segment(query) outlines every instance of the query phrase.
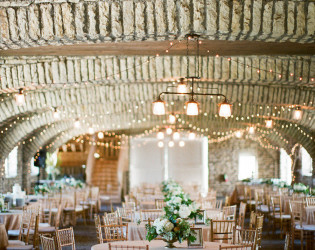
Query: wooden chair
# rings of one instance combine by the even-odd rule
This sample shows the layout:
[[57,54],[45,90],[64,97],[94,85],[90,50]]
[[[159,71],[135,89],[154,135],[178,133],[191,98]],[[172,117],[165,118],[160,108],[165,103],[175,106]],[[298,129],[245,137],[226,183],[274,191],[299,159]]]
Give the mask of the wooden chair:
[[207,198],[203,199],[202,204],[202,208],[205,209],[216,209],[216,197],[209,197],[211,198]]
[[53,221],[52,225],[46,226],[39,226],[39,234],[41,235],[45,235],[51,237],[53,237],[55,234],[56,230],[60,229],[59,228],[60,223],[61,219],[61,214],[63,209],[61,203],[58,208],[58,210],[54,218],[54,223]]
[[250,229],[241,229],[234,227],[233,230],[233,239],[232,243],[234,244],[241,245],[252,245],[252,250],[254,250],[256,245],[257,235],[257,234],[256,230]]
[[132,209],[134,212],[136,209],[136,202],[132,201],[127,201],[122,204],[123,206],[123,208],[128,209]]
[[210,241],[213,242],[229,243],[232,241],[233,231],[233,227],[235,226],[236,222],[235,220],[210,220]]
[[313,242],[313,235],[315,232],[315,225],[308,225],[303,223],[303,218],[304,206],[303,202],[299,201],[290,201],[291,222],[291,232],[292,246],[294,249],[294,242],[296,234],[299,233],[301,241],[301,249],[303,249],[303,246],[304,236],[310,236],[311,238],[311,246]]
[[288,214],[285,214],[283,213],[281,197],[279,196],[272,196],[271,199],[272,209],[273,231],[275,234],[275,229],[277,224],[279,224],[280,225],[281,237],[282,238],[284,228],[286,232],[290,224],[291,218],[292,217]]
[[130,209],[122,207],[123,208],[118,207],[117,209],[117,213],[118,217],[122,218],[122,221],[126,222],[130,222],[134,221],[134,215],[135,211],[132,209]]
[[98,230],[99,236],[98,234],[98,239],[102,241],[102,243],[106,242],[117,241],[127,241],[128,239],[128,224],[126,225],[98,225]]
[[225,206],[231,206],[231,197],[230,196],[226,196],[225,199],[224,207]]
[[315,206],[315,197],[307,197],[305,198],[306,200],[306,205],[307,207],[311,206]]
[[104,225],[117,225],[122,224],[122,218],[118,216],[117,210],[116,212],[108,213],[105,212],[103,218]]
[[164,208],[165,204],[164,199],[155,199],[155,209],[163,210],[162,209]]
[[101,225],[101,220],[99,215],[95,214],[94,217],[95,226],[96,230],[96,234],[98,242],[98,244],[99,244],[103,243],[102,234],[99,230],[100,229],[99,225]]
[[222,200],[216,200],[215,208],[219,210],[223,209],[222,208]]
[[41,244],[42,248],[42,250],[53,250],[57,249],[55,247],[55,242],[54,238],[44,237],[46,236],[40,235]]
[[124,249],[129,250],[127,249],[138,250],[149,250],[149,245],[143,246],[137,246],[131,245],[133,246],[123,245],[113,245],[110,243],[108,243],[108,248],[109,250],[114,249]]
[[149,219],[154,220],[160,217],[162,213],[162,210],[158,209],[149,209],[143,210],[145,209],[141,210],[140,211],[140,220],[143,221],[148,221]]
[[238,206],[235,205],[231,206],[223,207],[224,217],[227,220],[236,220],[236,213],[237,207]]
[[223,246],[219,245],[219,250],[232,250],[236,249],[241,250],[248,250],[249,248],[252,249],[252,245],[241,245],[227,246]]
[[246,211],[246,203],[242,202],[240,203],[239,214],[238,221],[238,225],[240,228],[244,228],[245,219]]
[[70,228],[62,229],[56,231],[56,237],[58,250],[63,250],[61,249],[65,246],[71,246],[71,249],[73,250],[77,249],[75,247],[75,243],[73,229],[71,226]]

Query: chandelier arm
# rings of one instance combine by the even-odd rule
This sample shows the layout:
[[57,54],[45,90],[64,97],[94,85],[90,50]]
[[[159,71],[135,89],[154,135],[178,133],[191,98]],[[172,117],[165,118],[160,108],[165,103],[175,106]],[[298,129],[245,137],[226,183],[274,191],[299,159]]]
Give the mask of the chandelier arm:
[[224,97],[224,101],[228,100],[227,99],[225,95],[221,94],[213,93],[214,94],[210,93],[198,93],[194,92],[193,95],[191,92],[185,93],[180,93],[174,92],[164,91],[166,92],[161,92],[159,95],[160,100],[163,94],[164,95],[188,95],[193,96],[191,95],[207,96],[220,96]]

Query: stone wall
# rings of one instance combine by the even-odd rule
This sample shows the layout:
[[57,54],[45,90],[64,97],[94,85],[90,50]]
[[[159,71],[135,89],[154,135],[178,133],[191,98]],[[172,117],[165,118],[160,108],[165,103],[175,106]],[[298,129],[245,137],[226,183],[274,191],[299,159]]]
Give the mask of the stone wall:
[[[256,157],[258,161],[258,178],[275,178],[279,177],[279,150],[271,150],[263,148],[257,143],[250,140],[240,139],[235,138],[230,140],[219,143],[211,144],[209,146],[209,178],[210,188],[217,190],[218,195],[225,195],[230,194],[233,190],[235,184],[238,180],[238,161],[240,152],[248,152],[253,153]],[[220,175],[224,175],[222,174],[227,174],[228,178],[227,182],[220,180]]]

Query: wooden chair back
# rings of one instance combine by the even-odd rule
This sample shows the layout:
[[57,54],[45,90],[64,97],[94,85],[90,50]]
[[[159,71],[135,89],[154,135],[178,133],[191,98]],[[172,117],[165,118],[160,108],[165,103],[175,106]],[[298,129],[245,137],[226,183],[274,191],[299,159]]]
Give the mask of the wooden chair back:
[[126,225],[100,225],[98,226],[99,228],[98,232],[103,235],[99,235],[99,239],[100,238],[104,241],[102,242],[121,241],[127,241],[128,239],[128,224]]
[[34,218],[34,214],[33,213],[26,210],[23,210],[22,216],[20,224],[19,235],[18,240],[25,242],[25,244],[27,244],[29,243],[29,239],[32,222]]
[[143,209],[141,210],[140,211],[140,220],[143,221],[148,221],[149,219],[154,220],[160,217],[162,213],[162,210],[158,209]]
[[122,218],[123,221],[127,221],[129,222],[134,221],[134,216],[135,210],[122,207],[123,208],[119,207],[117,209],[117,213],[118,217]]
[[94,217],[95,226],[96,230],[96,237],[97,235],[98,244],[99,244],[103,243],[102,233],[99,231],[100,229],[99,225],[101,225],[101,220],[99,215],[95,214]]
[[250,229],[242,229],[234,227],[233,230],[233,239],[232,243],[234,244],[241,245],[247,244],[245,245],[252,245],[253,247],[252,249],[254,250],[254,247],[256,244],[257,237],[256,230]]
[[231,197],[230,196],[226,196],[225,199],[224,207],[225,206],[230,206],[231,204]]
[[315,206],[315,197],[306,197],[306,204],[307,208],[309,206]]
[[290,201],[289,203],[291,215],[292,225],[299,225],[302,229],[303,227],[303,218],[304,206],[303,202],[299,201]]
[[74,237],[73,228],[71,227],[69,228],[56,230],[56,235],[58,250],[63,250],[61,249],[65,246],[71,246],[71,249],[73,250],[77,249],[75,247],[75,241]]
[[241,245],[227,246],[223,246],[219,245],[219,250],[232,250],[236,249],[241,250],[248,250],[250,247],[252,250],[252,245]]
[[57,249],[55,247],[55,242],[54,238],[44,237],[46,236],[40,235],[41,244],[42,248],[42,250],[53,250]]
[[236,213],[237,207],[238,206],[235,205],[231,206],[223,207],[224,216],[225,220],[236,220]]
[[164,199],[155,199],[155,209],[163,210],[162,209],[164,208],[165,204]]
[[239,214],[238,221],[238,225],[240,228],[244,228],[245,219],[246,211],[246,203],[242,202],[240,203]]
[[233,227],[235,226],[236,222],[235,220],[210,220],[210,241],[213,242],[229,243],[232,241],[233,231]]
[[104,218],[103,216],[104,222],[103,220],[104,224],[105,225],[115,225],[122,224],[122,218],[118,216],[117,210],[116,212],[108,213],[104,213]]
[[128,209],[132,209],[134,212],[136,209],[136,203],[133,201],[127,201],[123,203],[123,208]]
[[124,250],[124,249],[128,250],[132,249],[133,250],[149,250],[149,245],[143,246],[138,246],[130,245],[132,246],[124,245],[115,245],[117,244],[112,245],[111,243],[108,243],[108,248],[109,250],[116,249],[120,249]]
[[219,210],[222,210],[222,200],[216,200],[216,203],[215,208]]

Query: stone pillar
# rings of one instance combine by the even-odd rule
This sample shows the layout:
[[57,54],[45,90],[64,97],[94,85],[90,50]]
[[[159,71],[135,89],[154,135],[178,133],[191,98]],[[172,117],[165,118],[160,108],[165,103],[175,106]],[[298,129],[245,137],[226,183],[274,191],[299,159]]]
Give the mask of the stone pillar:
[[293,172],[293,176],[291,185],[302,182],[302,166],[301,151],[300,153],[301,146],[299,145],[297,146],[296,146],[292,156],[292,168],[291,168]]

